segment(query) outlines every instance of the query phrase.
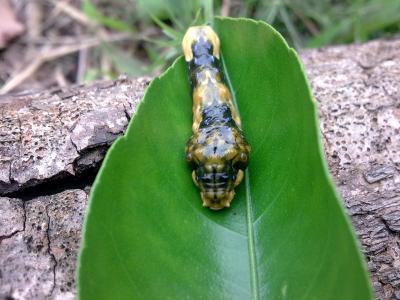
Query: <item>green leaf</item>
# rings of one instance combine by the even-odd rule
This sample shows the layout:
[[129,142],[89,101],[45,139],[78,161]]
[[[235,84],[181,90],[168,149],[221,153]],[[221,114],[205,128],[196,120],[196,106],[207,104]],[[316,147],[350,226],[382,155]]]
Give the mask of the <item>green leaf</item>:
[[106,54],[110,57],[115,67],[119,73],[124,73],[131,76],[137,76],[145,74],[145,68],[143,63],[132,55],[124,52],[110,43],[102,43],[101,45]]
[[137,11],[135,12],[142,16],[149,15],[153,20],[155,16],[159,20],[171,19],[174,25],[178,25],[179,28],[182,25],[188,25],[193,21],[193,17],[196,13],[202,6],[202,2],[211,0],[194,0],[190,1],[174,0],[137,0],[136,2],[137,6]]
[[331,26],[327,29],[316,36],[310,39],[307,44],[307,47],[319,47],[332,43],[338,36],[342,36],[344,35],[351,30],[352,26],[352,20],[350,19],[344,19],[336,24]]
[[184,146],[191,134],[191,96],[185,62],[181,57],[159,78],[154,79],[124,137],[115,142],[109,151],[91,193],[79,269],[79,299],[342,299],[372,299],[372,294],[364,264],[348,220],[328,175],[320,148],[315,106],[297,56],[277,32],[264,23],[242,19],[238,20],[218,18],[214,23],[221,40],[225,74],[232,89],[240,112],[245,133],[253,148],[245,182],[239,186],[231,208],[220,211],[213,211],[202,208],[199,193],[192,181],[190,171],[185,161]]
[[91,0],[84,0],[82,3],[82,9],[86,15],[100,24],[109,28],[112,29],[120,31],[132,32],[132,26],[127,23],[124,22],[117,19],[105,16],[98,10],[96,6],[92,4]]
[[204,19],[205,23],[212,23],[213,21],[214,14],[213,9],[213,0],[202,0],[201,2],[204,9]]
[[152,18],[155,23],[161,28],[165,35],[166,35],[172,39],[176,40],[180,39],[179,40],[183,37],[181,33],[179,31],[175,30],[170,26],[165,23],[159,19],[154,15],[151,15]]

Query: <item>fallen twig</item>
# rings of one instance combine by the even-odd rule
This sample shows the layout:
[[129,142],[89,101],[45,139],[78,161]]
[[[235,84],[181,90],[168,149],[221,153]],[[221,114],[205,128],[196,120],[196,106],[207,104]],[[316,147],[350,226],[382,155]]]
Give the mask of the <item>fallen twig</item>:
[[78,40],[73,44],[45,50],[38,54],[38,56],[21,71],[16,74],[1,87],[0,91],[0,95],[8,93],[24,81],[35,73],[41,65],[45,63],[66,55],[85,49],[97,46],[103,42],[113,42],[125,40],[134,38],[128,33],[117,33],[119,34],[114,34],[103,39],[97,38],[98,39],[88,40],[84,41]]

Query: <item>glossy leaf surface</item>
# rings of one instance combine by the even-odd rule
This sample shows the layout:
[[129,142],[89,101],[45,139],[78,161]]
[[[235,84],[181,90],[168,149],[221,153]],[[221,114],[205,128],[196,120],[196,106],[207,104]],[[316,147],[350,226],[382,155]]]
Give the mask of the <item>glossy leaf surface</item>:
[[314,104],[296,54],[286,44],[278,33],[264,23],[247,20],[217,19],[214,26],[220,37],[225,71],[240,112],[244,131],[253,149],[245,181],[236,189],[237,193],[230,209],[215,212],[201,207],[199,192],[191,180],[190,171],[184,159],[184,146],[191,134],[191,97],[185,62],[181,58],[160,78],[154,80],[148,89],[144,99],[125,136],[117,141],[110,150],[93,187],[80,260],[79,277],[79,293],[81,299],[333,299],[372,299],[366,272],[351,229],[327,173],[320,150]]

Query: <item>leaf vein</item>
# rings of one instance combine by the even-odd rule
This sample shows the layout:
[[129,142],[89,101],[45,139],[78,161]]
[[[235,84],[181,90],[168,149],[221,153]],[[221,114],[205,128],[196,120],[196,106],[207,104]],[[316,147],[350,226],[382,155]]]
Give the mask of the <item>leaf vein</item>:
[[[257,269],[254,234],[253,217],[252,203],[250,190],[249,167],[245,172],[246,203],[246,216],[247,230],[248,238],[247,236],[249,254],[250,264],[250,277],[251,291],[252,299],[258,300],[259,298],[258,276]],[[222,54],[221,52],[222,64],[223,68],[225,77],[232,96],[232,100],[236,108],[239,117],[240,119],[240,113],[237,101],[235,92],[231,83],[229,74]]]

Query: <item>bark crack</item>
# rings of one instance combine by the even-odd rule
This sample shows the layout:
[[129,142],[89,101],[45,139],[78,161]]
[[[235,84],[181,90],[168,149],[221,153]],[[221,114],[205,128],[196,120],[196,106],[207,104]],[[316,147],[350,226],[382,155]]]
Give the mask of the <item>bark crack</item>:
[[124,105],[124,112],[126,117],[128,121],[128,123],[129,123],[131,119],[131,115],[129,114],[128,109],[125,105],[124,103],[123,107]]
[[[81,155],[81,151],[79,150],[77,145],[76,144],[73,140],[70,134],[69,138],[71,142],[71,143],[78,154]],[[78,158],[79,160],[79,157]]]
[[49,196],[63,192],[63,191],[77,189],[84,190],[86,187],[91,186],[94,181],[98,168],[93,168],[84,171],[77,175],[66,174],[65,176],[57,179],[51,179],[34,186],[29,187],[2,195],[10,198],[15,198],[20,199],[24,201],[28,201],[40,197],[45,196]]
[[26,209],[25,202],[22,202],[23,214],[23,225],[22,229],[14,231],[9,234],[5,235],[1,235],[0,238],[0,244],[3,242],[1,241],[11,238],[17,234],[25,231],[26,227],[26,219],[27,221]]
[[380,221],[384,224],[386,230],[390,233],[394,235],[398,235],[399,233],[391,228],[391,227],[388,223],[388,222],[383,216],[379,216]]
[[53,294],[56,287],[56,270],[58,263],[54,254],[51,250],[51,245],[50,230],[51,218],[48,209],[49,205],[48,204],[45,208],[47,219],[48,224],[47,227],[46,232],[46,236],[48,244],[47,252],[51,259],[52,263],[53,283],[51,291],[49,296],[51,297]]

